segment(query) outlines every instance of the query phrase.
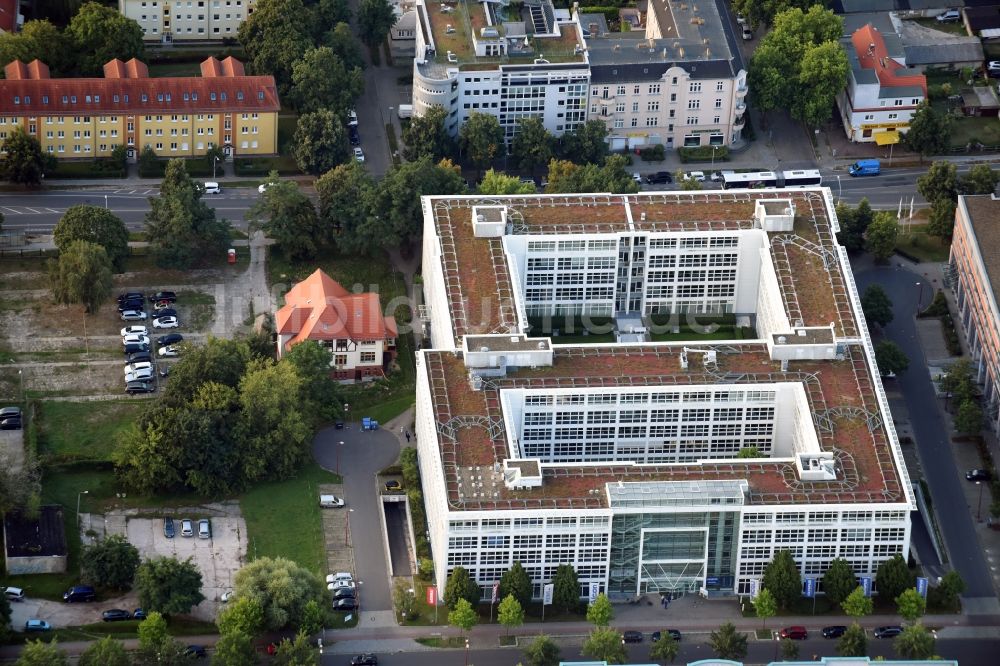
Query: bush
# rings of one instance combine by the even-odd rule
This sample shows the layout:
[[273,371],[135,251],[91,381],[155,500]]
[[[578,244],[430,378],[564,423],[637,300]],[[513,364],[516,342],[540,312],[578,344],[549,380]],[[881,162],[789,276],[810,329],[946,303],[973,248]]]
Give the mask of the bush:
[[934,318],[943,316],[949,314],[947,302],[944,292],[939,290],[936,293],[931,303],[917,315],[920,318]]
[[619,19],[619,6],[593,6],[591,7],[584,7],[579,10],[579,13],[584,14],[603,14],[610,25],[613,22],[617,23]]
[[258,177],[266,177],[272,170],[276,171],[281,175],[297,175],[301,173],[293,164],[273,158],[237,158],[233,160],[234,167],[234,171],[237,176]]
[[653,161],[662,162],[665,158],[665,150],[663,144],[660,144],[640,149],[639,154],[640,158],[644,161]]
[[953,319],[950,314],[941,317],[942,331],[949,354],[953,356],[962,356],[962,350],[959,337],[954,325]]
[[729,160],[729,148],[725,146],[700,146],[696,148],[687,148],[683,147],[678,149],[678,154],[682,163],[695,162],[703,162],[712,161],[714,147],[714,162],[724,162]]

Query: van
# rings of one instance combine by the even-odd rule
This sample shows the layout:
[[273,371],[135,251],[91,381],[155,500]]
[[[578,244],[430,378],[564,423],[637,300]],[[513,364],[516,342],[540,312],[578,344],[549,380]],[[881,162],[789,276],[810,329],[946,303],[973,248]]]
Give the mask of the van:
[[215,182],[204,182],[204,194],[221,194],[221,189],[219,183]]
[[401,119],[411,118],[413,114],[413,109],[412,105],[408,104],[400,104],[398,108],[398,117]]
[[5,591],[8,601],[21,602],[25,600],[25,594],[22,588],[14,587],[6,587]]
[[87,602],[91,602],[96,600],[96,595],[93,587],[89,586],[73,586],[63,595],[64,602],[70,603],[82,601]]
[[876,159],[865,159],[863,160],[859,160],[849,167],[849,174],[852,176],[874,176],[880,174],[880,162]]

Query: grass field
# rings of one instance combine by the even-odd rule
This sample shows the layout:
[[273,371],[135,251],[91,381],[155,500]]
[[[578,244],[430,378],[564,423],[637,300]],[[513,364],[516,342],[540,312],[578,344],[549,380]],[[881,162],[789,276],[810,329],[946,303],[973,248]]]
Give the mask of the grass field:
[[319,575],[327,568],[317,486],[323,483],[339,483],[339,477],[326,471],[311,462],[302,469],[294,479],[258,484],[240,498],[240,505],[247,525],[249,558],[268,556],[289,558]]
[[40,425],[39,452],[44,460],[62,462],[85,460],[92,461],[108,461],[114,446],[115,436],[129,425],[143,408],[145,403],[130,401],[79,402],[51,401],[41,401],[40,406]]
[[919,259],[924,262],[943,262],[948,260],[951,245],[939,238],[926,233],[926,225],[913,225],[902,228],[897,244],[897,249]]

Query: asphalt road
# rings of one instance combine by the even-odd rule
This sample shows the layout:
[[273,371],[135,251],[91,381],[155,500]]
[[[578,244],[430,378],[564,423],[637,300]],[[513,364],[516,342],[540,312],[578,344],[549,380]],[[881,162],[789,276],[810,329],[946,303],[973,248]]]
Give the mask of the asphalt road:
[[[107,207],[122,219],[130,230],[138,231],[144,227],[143,220],[150,207],[148,199],[158,194],[158,188],[140,186],[136,187],[113,187],[82,190],[49,190],[37,192],[7,193],[0,194],[0,211],[4,216],[3,230],[47,233],[51,231],[68,208],[73,205],[84,204]],[[216,211],[218,217],[227,219],[238,228],[245,228],[247,211],[259,197],[255,188],[225,188],[220,195],[204,195],[203,200]]]
[[355,579],[361,586],[359,600],[364,611],[392,610],[393,606],[389,578],[389,567],[379,513],[382,509],[375,474],[395,462],[399,454],[399,442],[395,435],[383,429],[371,432],[361,431],[359,423],[348,422],[343,430],[328,428],[319,432],[313,441],[313,458],[323,467],[332,471],[339,468],[343,477],[344,493],[349,513],[350,541],[354,551]]
[[951,565],[961,574],[966,586],[966,597],[995,597],[992,580],[977,539],[962,486],[965,481],[955,464],[950,448],[950,434],[938,412],[936,395],[927,368],[927,362],[917,336],[914,315],[916,311],[918,295],[916,283],[923,281],[923,277],[895,263],[890,266],[868,268],[855,274],[860,291],[872,284],[880,284],[893,302],[894,319],[884,330],[887,337],[897,343],[910,360],[910,368],[899,377],[899,384],[905,400],[924,476],[929,486],[934,505],[947,511],[946,516],[939,513],[939,525]]
[[[523,655],[521,649],[507,648],[491,649],[470,649],[467,656],[465,650],[457,649],[384,654],[376,653],[381,666],[513,666],[521,662]],[[1000,640],[976,639],[945,639],[937,641],[936,654],[946,659],[957,659],[962,666],[995,666],[997,652],[1000,648]],[[682,640],[680,652],[674,664],[684,664],[716,656],[704,642]],[[798,642],[799,659],[808,660],[812,655],[835,656],[835,641],[812,639]],[[742,662],[760,664],[775,661],[775,646],[767,642],[754,641],[749,644],[747,658]],[[888,659],[898,658],[892,648],[892,641],[869,638],[868,650],[870,657],[883,656]],[[649,656],[650,642],[628,645],[630,663],[643,664],[650,663]],[[323,666],[341,666],[350,664],[351,655],[327,654],[322,657]],[[563,660],[593,661],[581,655],[577,647],[564,647],[561,656]]]

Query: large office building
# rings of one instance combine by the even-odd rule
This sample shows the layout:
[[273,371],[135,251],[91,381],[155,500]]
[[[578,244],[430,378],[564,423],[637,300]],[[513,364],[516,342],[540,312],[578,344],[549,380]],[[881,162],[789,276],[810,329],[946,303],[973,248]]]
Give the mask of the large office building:
[[254,0],[119,0],[119,10],[121,14],[136,21],[143,30],[143,39],[147,41],[167,43],[188,41],[235,40],[240,25],[253,11]]
[[104,64],[104,78],[51,79],[47,65],[37,60],[27,64],[16,60],[5,66],[4,94],[0,100],[0,142],[17,125],[39,140],[43,150],[59,159],[109,157],[117,145],[125,145],[130,158],[135,158],[147,145],[160,157],[193,157],[203,155],[214,145],[222,146],[228,157],[276,154],[277,148],[277,117],[280,105],[273,76],[246,76],[242,63],[230,57],[222,61],[210,57],[201,63],[201,76],[150,78],[146,64],[135,59],[125,62],[116,59]]
[[[837,217],[828,188],[790,190],[424,198],[424,320],[432,343],[417,356],[416,430],[431,544],[439,585],[456,565],[467,569],[486,592],[515,561],[524,564],[538,596],[561,563],[575,566],[583,595],[595,590],[628,597],[653,591],[748,594],[777,550],[789,549],[806,577],[819,579],[835,556],[845,558],[859,576],[872,575],[881,561],[907,552],[913,498],[845,251],[836,243]],[[723,321],[737,334],[713,328]]]
[[550,0],[527,0],[523,3],[417,0],[416,56],[414,60],[413,108],[418,117],[436,105],[448,110],[447,130],[454,136],[472,111],[496,115],[509,141],[514,136],[519,118],[538,117],[549,131],[558,136],[593,118],[607,122],[612,150],[659,144],[669,147],[711,145],[728,146],[740,141],[747,88],[745,71],[722,0],[695,5],[677,2],[652,2],[641,29],[626,33],[611,33],[603,16],[578,13],[577,9],[554,9]]
[[1000,284],[1000,200],[995,195],[960,196],[956,212],[956,220],[950,257],[951,280],[959,312],[958,321],[968,343],[970,358],[974,364],[977,381],[983,386],[983,400],[988,423],[995,431],[1000,425],[1000,313],[998,289]]

